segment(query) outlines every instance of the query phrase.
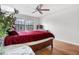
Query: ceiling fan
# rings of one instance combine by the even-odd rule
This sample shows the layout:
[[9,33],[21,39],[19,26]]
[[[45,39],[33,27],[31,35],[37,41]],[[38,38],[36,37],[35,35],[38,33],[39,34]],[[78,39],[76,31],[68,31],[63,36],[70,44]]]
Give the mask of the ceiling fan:
[[38,4],[40,5],[37,5],[36,9],[34,9],[36,10],[31,13],[40,12],[38,13],[43,14],[42,10],[43,11],[49,11],[51,9],[45,9],[41,8],[43,7],[43,4]]

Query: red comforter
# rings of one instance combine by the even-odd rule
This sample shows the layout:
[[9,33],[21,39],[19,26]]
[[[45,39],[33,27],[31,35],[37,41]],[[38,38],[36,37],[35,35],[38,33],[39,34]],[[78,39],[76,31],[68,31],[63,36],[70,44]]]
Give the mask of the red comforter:
[[54,37],[55,39],[55,36],[51,33],[47,31],[30,31],[28,32],[18,32],[19,35],[9,36],[6,37],[4,43],[5,46],[15,44],[17,44],[29,42],[40,40],[50,37]]

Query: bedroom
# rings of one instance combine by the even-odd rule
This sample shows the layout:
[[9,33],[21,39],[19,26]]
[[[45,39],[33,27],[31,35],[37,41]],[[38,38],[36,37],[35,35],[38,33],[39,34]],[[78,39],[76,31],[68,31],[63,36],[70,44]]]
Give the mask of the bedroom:
[[[78,29],[79,29],[78,25],[79,25],[78,23],[79,15],[78,16],[79,10],[79,5],[77,4],[43,4],[42,8],[45,9],[49,9],[49,11],[40,11],[44,14],[39,13],[39,11],[34,12],[36,7],[40,5],[38,4],[1,4],[2,8],[1,6],[3,13],[7,8],[10,12],[14,9],[18,10],[18,14],[15,14],[14,16],[16,20],[14,26],[17,33],[18,31],[19,35],[23,35],[24,36],[11,36],[5,39],[5,45],[7,45],[9,46],[6,46],[7,54],[10,54],[14,52],[16,48],[16,52],[20,52],[18,51],[17,50],[17,49],[21,51],[22,51],[21,49],[24,45],[24,48],[26,48],[25,46],[30,45],[32,44],[31,48],[29,48],[34,51],[31,51],[33,54],[42,55],[42,54],[49,55],[65,55],[63,54],[69,55],[70,53],[70,55],[74,54],[78,55],[79,53],[79,49],[78,51],[79,45],[79,41],[78,37],[79,39],[78,33],[79,35]],[[43,38],[48,38],[44,40],[47,40],[45,41],[40,42],[42,41],[39,42],[41,43],[37,42],[40,44],[36,44],[37,38],[39,39],[39,40]],[[34,35],[30,38],[29,38],[25,36],[24,35],[29,35],[27,34],[31,35],[29,34]],[[33,42],[25,44],[26,41],[30,41],[29,42],[32,40],[35,40],[35,42]],[[3,53],[4,48],[5,47],[1,47]],[[21,47],[18,48],[16,47],[17,45]],[[21,52],[19,53],[13,53],[15,54],[20,54]],[[26,38],[30,39],[28,40],[26,40]],[[40,35],[36,35],[38,34],[40,34]],[[25,51],[24,49],[23,53]],[[44,33],[42,34],[39,33]],[[42,38],[39,37],[41,36]],[[52,46],[47,46],[50,45]],[[52,32],[52,36],[51,34]],[[11,51],[12,49],[13,51]],[[52,50],[52,54],[51,52]],[[32,13],[33,12],[35,13]],[[54,38],[51,38],[52,37]],[[49,39],[51,40],[48,40]],[[20,44],[17,44],[18,43]],[[34,44],[36,45],[33,45]],[[14,47],[14,50],[13,49]],[[40,49],[42,50],[39,50]],[[39,51],[36,51],[37,50]]]

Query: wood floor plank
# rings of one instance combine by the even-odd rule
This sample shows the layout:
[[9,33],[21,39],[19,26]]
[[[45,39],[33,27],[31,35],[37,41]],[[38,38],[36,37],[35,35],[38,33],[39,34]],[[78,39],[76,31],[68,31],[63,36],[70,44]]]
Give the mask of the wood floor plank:
[[[79,46],[67,43],[61,41],[55,40],[54,40],[53,44],[54,42],[54,46],[52,55],[79,55]],[[50,51],[51,53],[50,47],[46,47],[48,48],[45,48],[36,52],[34,52],[38,55],[51,55]]]

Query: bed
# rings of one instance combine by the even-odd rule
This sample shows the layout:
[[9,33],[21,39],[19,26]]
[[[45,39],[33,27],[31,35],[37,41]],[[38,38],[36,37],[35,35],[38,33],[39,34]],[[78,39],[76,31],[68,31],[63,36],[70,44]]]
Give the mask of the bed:
[[36,30],[32,31],[28,31],[24,32],[26,31],[22,32],[18,32],[18,35],[16,35],[6,36],[4,43],[5,46],[12,45],[21,44],[25,44],[30,46],[33,50],[34,51],[36,51],[43,48],[49,46],[50,44],[52,49],[53,47],[53,39],[55,38],[54,34],[53,34],[50,32],[46,30],[41,30],[43,31],[39,30]]

